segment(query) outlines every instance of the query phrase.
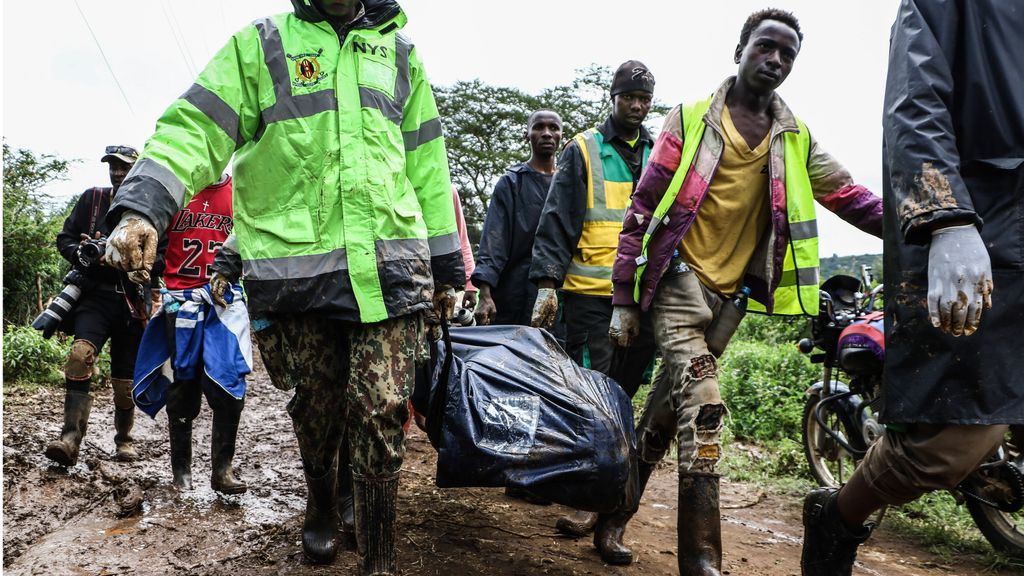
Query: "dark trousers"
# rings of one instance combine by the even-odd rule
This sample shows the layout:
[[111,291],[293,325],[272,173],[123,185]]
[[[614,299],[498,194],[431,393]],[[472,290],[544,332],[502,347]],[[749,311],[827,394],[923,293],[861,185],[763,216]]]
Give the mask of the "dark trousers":
[[616,380],[631,398],[643,383],[644,375],[653,361],[656,350],[652,325],[648,314],[641,314],[641,332],[630,348],[619,348],[612,343],[608,336],[608,331],[613,309],[610,297],[591,296],[564,292],[563,311],[567,336],[567,353],[580,365],[603,373]]
[[95,348],[97,356],[105,343],[110,339],[111,378],[132,380],[136,358],[144,329],[143,323],[133,318],[124,294],[113,291],[95,289],[84,293],[73,312],[73,332],[76,339],[89,341]]

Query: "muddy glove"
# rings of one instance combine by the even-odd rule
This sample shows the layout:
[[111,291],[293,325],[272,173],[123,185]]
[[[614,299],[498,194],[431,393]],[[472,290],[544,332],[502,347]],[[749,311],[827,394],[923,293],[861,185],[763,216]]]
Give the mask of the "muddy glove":
[[983,241],[976,227],[971,224],[937,229],[932,232],[928,266],[928,308],[930,320],[935,327],[954,336],[969,335],[975,332],[979,325],[982,311],[992,307],[991,294],[993,286],[990,258]]
[[531,326],[548,329],[553,325],[557,316],[558,308],[557,290],[554,288],[539,288],[536,299],[531,318]]
[[636,306],[614,306],[608,333],[610,340],[618,346],[623,348],[630,347],[640,330],[640,309]]
[[453,287],[445,285],[440,285],[435,288],[432,300],[434,313],[438,319],[450,320],[454,311],[456,300],[456,292]]
[[158,235],[157,230],[145,216],[132,210],[128,210],[123,213],[119,222],[109,236],[104,257],[106,264],[127,273],[130,281],[137,284],[148,283],[151,269],[156,258]]
[[211,277],[209,282],[211,290],[212,299],[216,305],[227,308],[228,304],[224,298],[224,294],[231,290],[231,280],[219,272],[215,271]]

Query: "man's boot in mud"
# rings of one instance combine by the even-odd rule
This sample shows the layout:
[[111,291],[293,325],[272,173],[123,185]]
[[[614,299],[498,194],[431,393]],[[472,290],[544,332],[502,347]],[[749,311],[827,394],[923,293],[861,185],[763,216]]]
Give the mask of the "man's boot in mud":
[[591,512],[579,510],[574,510],[556,521],[556,529],[563,534],[575,537],[582,537],[593,531],[598,519],[598,514],[595,512]]
[[859,545],[866,541],[874,528],[874,524],[865,525],[859,531],[848,528],[841,517],[837,503],[839,489],[833,488],[821,488],[813,490],[805,499],[803,511],[804,537],[801,559],[801,567],[803,576],[851,576]]
[[719,477],[712,475],[700,475],[682,474],[679,478],[678,505],[678,558],[679,572],[681,576],[721,576],[722,547],[721,542],[721,523],[719,507]]
[[48,444],[44,453],[47,458],[63,466],[74,466],[77,462],[81,442],[86,430],[93,399],[90,393],[80,390],[68,389],[65,394],[64,409],[64,422],[60,438]]
[[339,451],[336,490],[336,499],[338,506],[340,533],[343,545],[350,550],[355,550],[357,545],[354,514],[354,502],[351,465],[349,449],[348,435],[346,434],[343,439]]
[[327,564],[332,562],[336,556],[339,538],[338,524],[339,520],[336,497],[337,466],[332,462],[324,474],[316,477],[312,476],[304,469],[305,478],[307,486],[307,500],[302,532],[303,551],[308,560],[315,564]]
[[613,565],[627,565],[632,563],[633,559],[632,551],[622,542],[627,523],[638,510],[641,497],[656,465],[640,461],[638,465],[638,487],[634,502],[628,509],[612,513],[599,515],[594,534],[594,544],[600,554],[603,561]]
[[170,456],[172,473],[172,485],[183,490],[191,490],[192,486],[191,474],[192,452],[192,419],[187,418],[169,417]]
[[355,518],[359,563],[361,576],[388,576],[397,574],[395,543],[396,504],[399,481],[399,475],[373,478],[353,475],[353,481],[355,504]]
[[114,458],[120,461],[133,461],[138,459],[138,454],[134,446],[131,431],[133,427],[135,407],[131,392],[133,384],[132,380],[126,379],[112,378],[112,383],[115,409],[114,413],[115,441],[116,450]]
[[241,411],[240,404],[235,407],[214,410],[212,427],[211,450],[211,462],[212,466],[211,481],[211,489],[226,494],[240,494],[247,491],[247,484],[236,477],[232,465],[235,452],[237,434]]

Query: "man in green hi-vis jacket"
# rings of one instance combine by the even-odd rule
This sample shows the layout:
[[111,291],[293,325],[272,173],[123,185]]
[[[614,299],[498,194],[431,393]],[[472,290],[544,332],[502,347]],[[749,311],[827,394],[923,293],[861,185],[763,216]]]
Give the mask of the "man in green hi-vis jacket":
[[407,18],[394,0],[292,0],[294,11],[259,20],[234,35],[181,98],[166,110],[107,217],[118,224],[110,239],[106,260],[124,271],[142,270],[153,258],[159,230],[165,230],[172,215],[197,192],[216,180],[233,156],[235,235],[257,338],[275,385],[296,390],[288,407],[299,444],[308,490],[302,539],[305,555],[316,564],[332,562],[338,543],[338,513],[335,491],[339,447],[346,430],[350,438],[358,551],[364,574],[394,574],[394,527],[395,503],[414,364],[424,336],[421,313],[432,308],[446,314],[454,303],[454,290],[465,282],[440,119],[418,52],[400,31]]

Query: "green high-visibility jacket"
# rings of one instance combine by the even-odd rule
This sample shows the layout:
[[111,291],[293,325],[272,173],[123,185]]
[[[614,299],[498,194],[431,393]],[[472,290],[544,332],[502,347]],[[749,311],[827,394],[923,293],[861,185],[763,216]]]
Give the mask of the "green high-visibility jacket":
[[465,283],[441,124],[431,89],[414,46],[399,31],[407,19],[393,0],[364,0],[365,15],[341,36],[314,9],[297,0],[296,11],[259,20],[235,34],[206,67],[193,86],[164,113],[138,161],[119,190],[112,217],[127,208],[144,213],[163,231],[174,213],[196,193],[215,181],[233,156],[235,232],[252,313],[320,313],[332,318],[370,323],[428,308],[434,283],[459,287]]

